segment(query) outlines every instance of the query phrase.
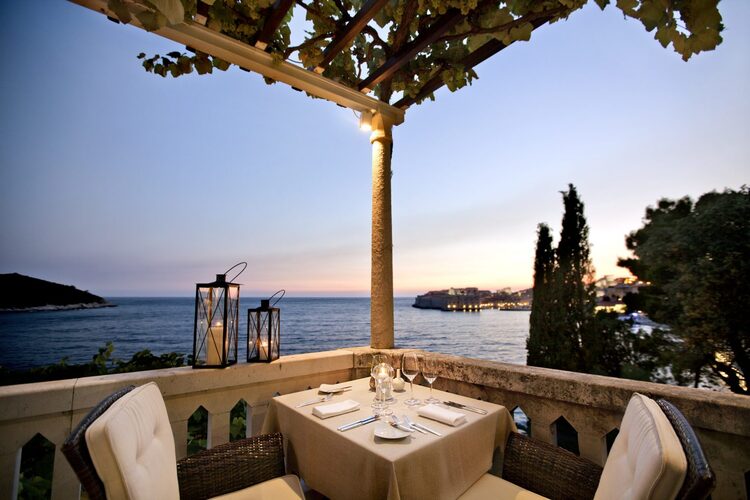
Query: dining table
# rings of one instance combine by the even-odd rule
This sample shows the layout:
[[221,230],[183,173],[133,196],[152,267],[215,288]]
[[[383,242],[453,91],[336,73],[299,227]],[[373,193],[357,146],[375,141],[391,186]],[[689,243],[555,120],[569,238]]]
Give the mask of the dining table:
[[[395,400],[388,408],[401,420],[406,416],[413,422],[437,433],[393,431],[398,438],[384,434],[391,418],[383,416],[374,422],[341,431],[339,427],[373,415],[372,404],[375,396],[368,377],[341,384],[351,386],[344,391],[335,393],[327,402],[318,388],[277,396],[272,399],[263,426],[263,432],[281,432],[284,438],[288,471],[297,473],[310,488],[333,500],[344,499],[456,499],[493,466],[493,457],[502,464],[502,454],[508,434],[518,431],[509,411],[503,406],[434,389],[434,397],[438,400],[472,407],[485,414],[445,406],[466,416],[460,424],[453,426],[418,415],[420,406],[407,406],[404,402],[410,396],[408,383],[404,392],[392,392]],[[357,410],[323,419],[313,413],[314,408],[348,400],[358,403]],[[423,401],[430,396],[430,389],[414,384],[414,396]],[[312,401],[317,404],[300,405]]]

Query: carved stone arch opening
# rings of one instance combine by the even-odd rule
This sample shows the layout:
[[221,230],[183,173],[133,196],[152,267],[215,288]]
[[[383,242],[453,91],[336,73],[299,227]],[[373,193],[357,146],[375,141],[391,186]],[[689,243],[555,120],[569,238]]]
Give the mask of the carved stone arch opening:
[[54,467],[55,445],[40,433],[36,434],[24,444],[19,451],[14,488],[18,498],[51,498],[51,493]]
[[251,425],[249,425],[250,417],[251,415],[249,406],[244,399],[240,399],[230,411],[229,415],[230,423],[230,432],[229,436],[230,442],[245,438],[250,436]]
[[577,455],[580,455],[580,453],[577,430],[562,416],[553,422],[550,429],[553,439],[553,443],[560,447],[572,452]]
[[187,454],[192,455],[202,450],[207,449],[208,443],[209,413],[207,409],[201,405],[192,413],[187,422]]
[[531,421],[530,419],[520,406],[515,406],[511,413],[519,433],[527,436],[531,436]]

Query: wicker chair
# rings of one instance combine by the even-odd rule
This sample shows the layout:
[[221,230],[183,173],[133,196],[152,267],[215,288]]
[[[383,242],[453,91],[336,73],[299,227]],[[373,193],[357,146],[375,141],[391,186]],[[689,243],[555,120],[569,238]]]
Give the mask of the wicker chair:
[[[274,433],[231,442],[195,454],[177,461],[177,479],[179,486],[179,495],[181,499],[205,499],[237,491],[285,475],[282,435],[278,433]],[[128,386],[117,391],[103,400],[84,417],[63,444],[61,450],[71,465],[90,499],[95,500],[106,499],[105,487],[96,470],[85,439],[86,430],[120,398],[134,389],[134,386]]]
[[[509,437],[504,452],[503,469],[502,476],[504,480],[521,488],[553,500],[586,500],[593,499],[598,488],[603,468],[596,464],[559,447],[513,432]],[[703,452],[699,441],[689,423],[680,411],[668,401],[661,399],[656,402],[673,427],[687,460],[687,469],[684,481],[676,497],[677,500],[702,500],[707,498],[715,486],[716,478]],[[499,479],[490,479],[486,474],[481,490],[485,491],[494,486],[498,486]],[[465,499],[480,498],[480,493],[472,493],[473,487],[460,498]]]

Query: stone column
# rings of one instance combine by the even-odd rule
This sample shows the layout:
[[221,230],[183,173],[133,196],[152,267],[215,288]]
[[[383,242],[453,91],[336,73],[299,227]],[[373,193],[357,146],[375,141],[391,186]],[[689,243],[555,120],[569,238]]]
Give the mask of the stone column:
[[372,147],[372,224],[371,275],[371,348],[385,349],[394,347],[393,281],[392,249],[391,196],[391,155],[392,145],[391,124],[381,115],[376,113],[372,119],[372,132],[370,140]]

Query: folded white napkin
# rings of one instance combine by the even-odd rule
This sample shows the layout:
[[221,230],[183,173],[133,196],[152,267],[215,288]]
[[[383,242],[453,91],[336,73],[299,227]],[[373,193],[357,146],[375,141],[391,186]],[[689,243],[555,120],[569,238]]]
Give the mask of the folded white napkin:
[[466,421],[466,416],[462,413],[455,411],[433,404],[428,404],[428,405],[418,408],[417,413],[421,416],[428,418],[453,426],[458,426]]
[[351,382],[344,382],[346,383],[332,384],[321,384],[318,391],[325,393],[330,393],[341,392],[347,389],[351,388],[352,384]]
[[315,406],[312,411],[313,415],[323,419],[339,415],[357,410],[360,406],[359,402],[350,399],[338,402]]

